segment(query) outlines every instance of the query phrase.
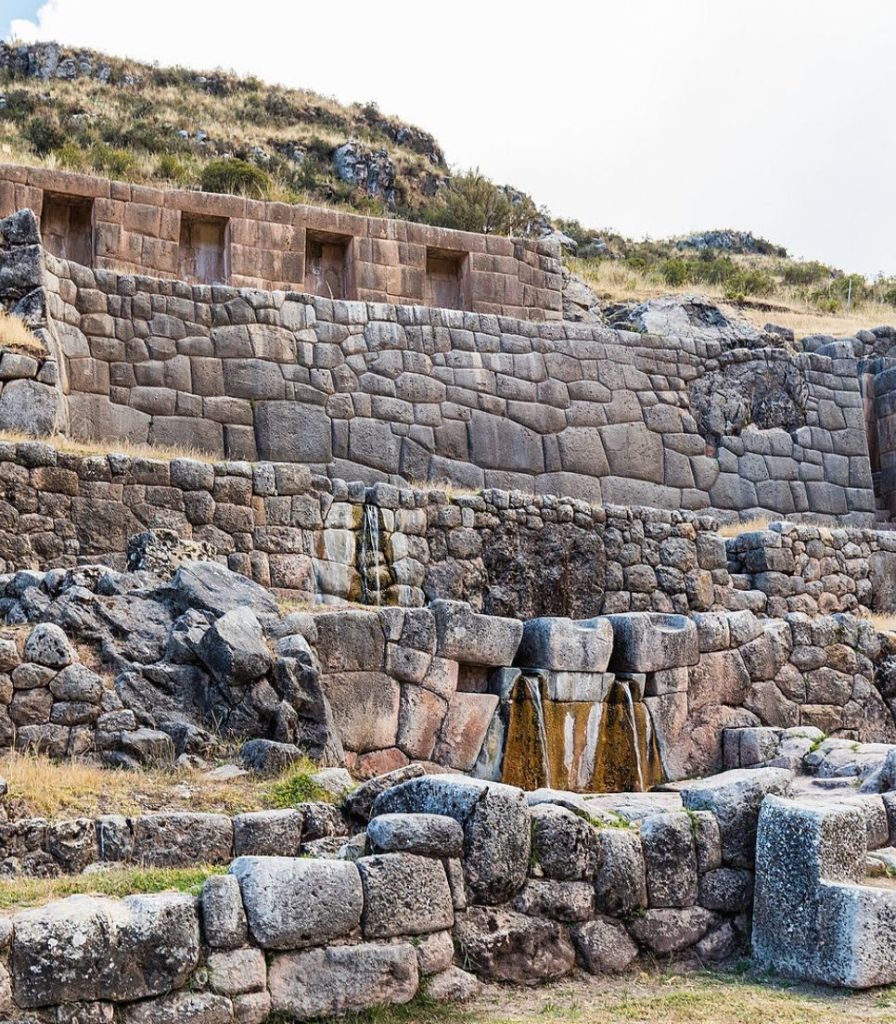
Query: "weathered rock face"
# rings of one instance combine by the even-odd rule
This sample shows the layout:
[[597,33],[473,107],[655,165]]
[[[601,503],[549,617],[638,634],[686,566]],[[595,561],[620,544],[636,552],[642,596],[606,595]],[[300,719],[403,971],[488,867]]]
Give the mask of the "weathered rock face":
[[572,930],[571,935],[582,964],[591,974],[605,974],[618,973],[625,970],[637,956],[638,948],[620,923],[610,918],[600,917],[592,921],[579,925]]
[[349,933],[360,924],[363,899],[361,880],[356,866],[347,862],[271,857],[240,857],[231,864],[231,871],[239,882],[251,934],[259,944],[268,949],[292,949],[321,944]]
[[840,805],[810,804],[769,796],[762,806],[757,843],[756,895],[753,936],[754,956],[759,964],[801,979],[857,988],[888,984],[896,978],[892,953],[896,935],[896,902],[891,891],[859,885],[864,875],[865,841],[864,817],[860,808]]
[[510,899],[525,879],[530,853],[530,825],[524,793],[514,787],[451,776],[430,775],[405,782],[382,793],[375,801],[373,813],[426,813],[444,815],[456,819],[463,827],[466,880],[474,899],[487,904],[499,904]]
[[454,920],[452,897],[445,871],[439,860],[407,853],[386,853],[361,858],[356,862],[364,892],[363,934],[367,938],[382,938],[401,935],[422,934],[450,928]]
[[810,389],[804,374],[784,351],[765,349],[747,362],[736,362],[707,374],[693,384],[690,390],[691,409],[700,430],[706,439],[717,442],[723,436],[737,437],[751,424],[762,430],[781,429],[793,433],[806,423],[806,404]]
[[127,566],[129,571],[145,571],[163,579],[170,579],[184,561],[213,560],[217,553],[210,543],[193,541],[179,536],[175,530],[161,528],[153,530],[145,531],[129,538],[127,553]]
[[601,673],[607,668],[613,644],[613,632],[612,621],[606,618],[598,618],[576,621],[564,618],[553,617],[530,619],[524,623],[522,640],[516,655],[516,663],[522,666],[558,671]]
[[597,833],[593,827],[580,816],[564,808],[551,804],[542,804],[531,807],[532,829],[532,857],[546,878],[558,880],[593,880],[600,861],[600,853]]
[[74,1001],[138,999],[160,994],[182,985],[199,960],[199,924],[192,897],[179,894],[162,894],[154,896],[130,896],[120,901],[102,897],[78,896],[16,915],[14,922],[13,962],[17,1002],[23,1007],[39,1007]]
[[361,1010],[376,1005],[402,1004],[408,1002],[416,992],[418,984],[417,960],[412,945],[402,943],[389,946],[366,944],[310,950],[303,953],[288,953],[274,956],[268,975],[273,1010],[292,1014],[298,1021]]
[[465,958],[476,965],[480,974],[490,980],[528,984],[559,979],[571,971],[575,963],[575,951],[560,926],[556,922],[495,908],[476,907],[459,916],[455,929],[455,938]]
[[781,768],[764,768],[755,770],[736,770],[690,784],[682,789],[682,799],[686,808],[693,811],[711,810],[718,820],[721,837],[722,857],[732,867],[752,867],[754,862],[757,825],[761,806],[768,795],[785,796],[790,792],[793,776],[791,771]]
[[739,342],[756,343],[762,339],[761,333],[748,320],[737,316],[729,309],[723,310],[703,297],[673,295],[650,300],[630,308],[623,308],[610,318],[615,325],[629,324],[642,332],[680,339],[711,341],[726,344]]

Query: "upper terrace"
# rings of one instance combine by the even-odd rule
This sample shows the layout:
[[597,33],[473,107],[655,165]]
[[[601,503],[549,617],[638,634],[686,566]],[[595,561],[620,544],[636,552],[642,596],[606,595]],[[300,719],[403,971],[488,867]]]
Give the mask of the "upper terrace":
[[390,219],[370,218],[331,209],[252,200],[237,196],[179,190],[163,190],[43,168],[2,165],[0,169],[0,218],[28,206],[39,216],[45,247],[55,255],[91,267],[206,284],[303,292],[327,298],[431,306],[534,320],[561,318],[561,276],[559,259],[550,244],[446,229]]

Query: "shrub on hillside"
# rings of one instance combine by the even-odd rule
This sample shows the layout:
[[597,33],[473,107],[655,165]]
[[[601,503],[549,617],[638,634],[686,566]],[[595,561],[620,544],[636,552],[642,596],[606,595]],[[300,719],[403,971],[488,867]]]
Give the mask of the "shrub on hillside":
[[431,222],[446,227],[480,233],[510,235],[526,233],[530,225],[539,215],[538,210],[531,198],[520,193],[514,193],[513,199],[503,187],[502,189],[476,169],[452,176],[443,192],[441,203],[435,208],[427,219]]
[[782,269],[783,279],[786,284],[808,286],[828,278],[832,276],[832,269],[817,261],[801,261],[785,264]]
[[136,159],[128,150],[112,148],[104,143],[96,143],[90,149],[90,162],[93,169],[112,178],[127,178],[134,173],[136,166]]
[[267,194],[271,183],[268,174],[260,168],[240,159],[232,158],[223,158],[208,162],[201,172],[200,184],[203,191],[241,195],[253,198],[262,198]]
[[686,261],[676,258],[672,258],[664,260],[660,267],[660,271],[666,284],[672,287],[679,287],[685,284],[688,279],[688,265]]
[[23,129],[23,133],[38,156],[44,156],[62,146],[66,140],[66,135],[56,121],[43,115],[38,115],[30,118]]

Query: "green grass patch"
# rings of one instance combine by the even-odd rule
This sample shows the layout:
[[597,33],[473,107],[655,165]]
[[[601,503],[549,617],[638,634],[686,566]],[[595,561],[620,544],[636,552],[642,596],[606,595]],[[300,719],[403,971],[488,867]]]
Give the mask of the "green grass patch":
[[96,873],[48,878],[17,877],[0,879],[0,911],[38,905],[57,899],[79,894],[104,895],[118,897],[135,894],[175,891],[198,895],[206,879],[211,875],[225,873],[227,869],[223,866],[200,865],[189,868],[139,868],[115,869]]
[[278,808],[290,808],[305,802],[334,802],[334,795],[316,782],[312,777],[319,769],[308,759],[301,759],[290,770],[271,785],[269,795],[271,806]]

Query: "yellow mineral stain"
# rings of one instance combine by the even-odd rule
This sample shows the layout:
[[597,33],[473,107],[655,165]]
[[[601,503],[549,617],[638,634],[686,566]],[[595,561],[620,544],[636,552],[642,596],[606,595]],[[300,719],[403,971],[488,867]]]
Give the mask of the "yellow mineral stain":
[[[573,791],[594,792],[646,791],[665,778],[657,741],[647,707],[634,697],[623,683],[614,683],[606,701],[597,707],[590,702],[554,702],[547,699],[543,687],[533,693],[533,682],[521,678],[517,683],[511,698],[501,781],[529,790],[546,786]],[[589,725],[596,713],[601,714],[596,749]]]

